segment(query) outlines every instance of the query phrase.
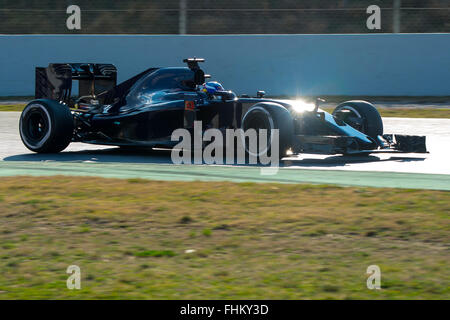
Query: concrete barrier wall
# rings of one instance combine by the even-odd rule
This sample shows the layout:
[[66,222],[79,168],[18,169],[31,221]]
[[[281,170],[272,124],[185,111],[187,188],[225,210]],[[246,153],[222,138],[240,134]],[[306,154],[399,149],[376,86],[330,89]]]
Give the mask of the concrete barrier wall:
[[146,68],[154,66],[183,66],[181,59],[194,56],[206,58],[204,70],[225,86],[239,94],[244,93],[254,94],[259,88],[271,95],[360,95],[435,96],[450,95],[450,34],[363,34],[357,35],[250,35],[202,36],[188,35],[184,36],[126,35],[0,35],[0,96],[34,95],[34,66],[47,66],[49,62],[102,62],[115,64],[119,71],[119,81],[123,81]]

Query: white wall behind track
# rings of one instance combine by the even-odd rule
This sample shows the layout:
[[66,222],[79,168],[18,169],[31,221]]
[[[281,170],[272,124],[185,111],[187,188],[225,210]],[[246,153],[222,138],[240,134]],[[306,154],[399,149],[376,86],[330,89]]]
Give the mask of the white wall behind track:
[[376,95],[437,96],[450,95],[450,34],[355,34],[351,35],[220,35],[212,36],[190,35],[24,35],[0,35],[0,96],[34,95],[34,66],[46,66],[51,62],[102,62],[115,64],[119,71],[119,81],[123,81],[146,68],[156,66],[183,66],[181,59],[194,56],[206,58],[204,69],[227,88],[236,92],[253,94],[260,89],[271,95]]

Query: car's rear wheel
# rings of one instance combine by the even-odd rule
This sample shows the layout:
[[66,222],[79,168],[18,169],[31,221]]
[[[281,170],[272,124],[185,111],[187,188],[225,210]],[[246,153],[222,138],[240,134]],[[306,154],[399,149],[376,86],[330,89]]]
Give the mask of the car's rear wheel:
[[73,117],[68,107],[55,101],[43,99],[41,100],[35,100],[29,103],[24,109],[20,118],[19,129],[21,138],[25,146],[32,151],[39,153],[56,153],[62,151],[68,146],[72,139],[74,127],[74,122]]
[[[266,153],[273,152],[273,147],[276,145],[270,130],[277,129],[279,133],[278,149],[279,151],[279,158],[285,157],[288,150],[291,146],[291,142],[293,133],[293,120],[288,110],[279,104],[263,102],[265,103],[258,103],[249,108],[242,120],[242,126],[243,130],[253,129],[256,131],[258,139],[256,148],[251,148],[247,140],[245,141],[244,145],[246,153],[253,156],[259,156]],[[260,147],[259,134],[261,129],[267,130],[267,138],[265,146]],[[253,152],[257,149],[257,153]]]
[[342,103],[337,106],[333,112],[333,115],[340,117],[339,114],[345,114],[343,119],[346,123],[375,140],[376,140],[378,135],[383,135],[383,124],[381,116],[375,106],[368,102],[364,101],[348,101]]

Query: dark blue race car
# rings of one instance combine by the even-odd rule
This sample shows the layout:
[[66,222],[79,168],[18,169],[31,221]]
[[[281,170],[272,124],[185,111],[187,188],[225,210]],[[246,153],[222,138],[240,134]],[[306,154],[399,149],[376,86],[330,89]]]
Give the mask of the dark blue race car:
[[[206,82],[207,76],[199,66],[203,59],[190,58],[184,60],[188,67],[150,68],[116,86],[117,70],[112,64],[66,63],[53,63],[45,68],[36,68],[36,86],[35,99],[26,106],[20,118],[20,135],[25,146],[32,151],[42,153],[53,153],[62,151],[72,142],[129,147],[174,147],[178,142],[170,140],[172,133],[179,128],[193,130],[194,121],[201,121],[203,130],[215,128],[223,131],[227,129],[268,129],[279,129],[280,158],[289,151],[295,153],[344,154],[367,153],[384,151],[411,152],[426,152],[425,137],[383,134],[383,124],[379,112],[371,103],[363,101],[349,101],[339,104],[331,114],[319,109],[319,98],[313,105],[298,101],[266,99],[263,91],[258,91],[257,97],[237,96],[231,91],[224,90],[218,82]],[[74,98],[73,86],[74,80],[78,80],[78,92]]]

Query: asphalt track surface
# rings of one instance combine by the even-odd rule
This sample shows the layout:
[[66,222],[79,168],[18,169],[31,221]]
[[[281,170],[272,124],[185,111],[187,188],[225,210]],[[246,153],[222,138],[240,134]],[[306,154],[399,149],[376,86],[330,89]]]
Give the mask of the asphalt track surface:
[[238,165],[227,166],[211,165],[173,165],[169,151],[141,151],[137,152],[123,151],[118,148],[75,143],[71,144],[64,152],[57,154],[35,154],[25,148],[20,139],[18,128],[19,112],[0,112],[0,176],[23,175],[53,175],[57,174],[125,178],[140,178],[160,180],[205,181],[235,181],[336,184],[354,186],[393,187],[421,189],[450,190],[450,119],[427,119],[383,118],[385,133],[413,134],[427,136],[428,154],[377,153],[366,156],[346,156],[336,155],[330,156],[306,154],[283,159],[276,174],[271,175],[263,174],[259,167]]

